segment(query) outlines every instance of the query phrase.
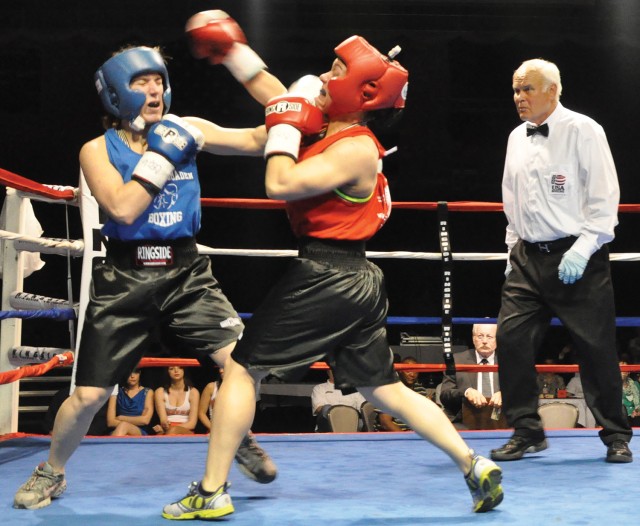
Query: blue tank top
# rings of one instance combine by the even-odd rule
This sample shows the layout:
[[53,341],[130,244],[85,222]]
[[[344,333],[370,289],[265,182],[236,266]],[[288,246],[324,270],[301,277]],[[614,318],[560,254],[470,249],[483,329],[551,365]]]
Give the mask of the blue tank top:
[[141,416],[144,410],[146,398],[149,388],[145,388],[140,391],[133,397],[129,397],[126,393],[124,389],[120,388],[117,395],[116,402],[116,416]]
[[[200,228],[201,215],[200,196],[200,187],[195,157],[177,167],[172,176],[147,208],[132,225],[122,225],[108,218],[102,229],[102,233],[107,237],[123,241],[142,240],[158,240],[194,237]],[[142,156],[133,151],[123,142],[114,129],[109,129],[105,134],[106,146],[110,162],[122,176],[125,183],[130,181],[135,167]]]

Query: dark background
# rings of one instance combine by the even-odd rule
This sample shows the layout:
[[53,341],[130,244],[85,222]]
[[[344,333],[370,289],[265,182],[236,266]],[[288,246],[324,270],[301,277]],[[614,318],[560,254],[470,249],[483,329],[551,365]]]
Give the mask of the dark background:
[[[524,59],[540,57],[556,62],[563,76],[563,105],[593,117],[605,128],[618,169],[623,203],[640,203],[640,186],[636,182],[637,139],[631,128],[640,118],[637,94],[640,87],[640,3],[634,0],[499,1],[303,0],[163,1],[134,0],[39,2],[34,1],[6,2],[0,9],[0,166],[38,182],[77,186],[79,150],[83,143],[100,134],[102,109],[93,85],[93,73],[112,52],[125,44],[160,45],[172,59],[169,64],[173,94],[172,114],[202,116],[224,126],[252,126],[262,122],[262,110],[224,69],[190,57],[182,30],[188,17],[201,10],[223,8],[241,24],[251,44],[285,85],[306,73],[320,74],[330,68],[333,47],[351,34],[360,34],[384,52],[399,43],[403,52],[397,57],[410,73],[409,97],[404,117],[396,131],[380,136],[384,145],[400,149],[384,162],[394,201],[472,200],[498,202],[507,135],[519,122],[512,102],[511,74]],[[294,248],[294,243],[282,211],[242,211],[205,208],[199,242],[213,247],[266,248]],[[386,273],[392,316],[439,316],[441,306],[441,265],[438,261],[376,260]],[[272,258],[214,257],[214,272],[239,312],[252,312],[287,261]],[[453,295],[454,316],[497,316],[504,261],[494,262],[458,262],[454,264]],[[202,154],[199,159],[203,196],[263,198],[263,159],[213,157]],[[369,245],[369,250],[439,251],[435,213],[395,210],[388,224]],[[457,213],[451,215],[451,237],[453,252],[504,252],[504,216],[500,213]],[[44,256],[48,266],[25,281],[25,291],[66,298],[66,262],[58,256]],[[613,263],[619,316],[637,316],[636,287],[639,263]],[[54,322],[28,322],[23,334],[23,345],[68,345],[67,330]],[[65,207],[36,203],[36,213],[48,237],[65,237]],[[622,214],[612,252],[639,252],[636,232],[639,221],[634,214]],[[438,334],[439,327],[391,327],[391,343],[397,343],[399,329],[418,334]],[[73,239],[81,236],[77,209],[68,209]],[[454,339],[469,341],[469,327],[456,327]],[[73,273],[79,277],[80,261],[73,261]],[[623,344],[630,335],[621,330]]]

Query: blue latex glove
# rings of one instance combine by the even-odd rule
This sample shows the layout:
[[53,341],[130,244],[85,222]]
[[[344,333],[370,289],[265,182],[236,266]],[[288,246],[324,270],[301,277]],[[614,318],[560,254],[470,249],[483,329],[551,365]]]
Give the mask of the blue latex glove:
[[506,263],[506,267],[504,273],[506,279],[513,269],[513,268],[510,261],[510,257],[511,249],[508,249],[507,254]]
[[513,269],[513,268],[510,262],[508,260],[507,263],[504,273],[505,279],[510,274]]
[[562,257],[558,270],[558,278],[565,284],[573,284],[582,277],[587,264],[589,260],[571,249],[569,249]]

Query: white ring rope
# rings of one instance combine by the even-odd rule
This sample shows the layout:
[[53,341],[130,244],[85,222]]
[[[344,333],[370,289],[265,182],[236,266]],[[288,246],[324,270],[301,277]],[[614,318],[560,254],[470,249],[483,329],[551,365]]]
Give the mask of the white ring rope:
[[9,358],[12,363],[18,366],[35,363],[44,363],[49,361],[56,356],[61,355],[67,352],[74,352],[70,349],[66,349],[50,347],[17,346],[12,348]]
[[[9,299],[10,305],[13,309],[32,310],[40,310],[66,308],[69,308],[69,301],[64,299],[58,299],[30,293],[16,291],[11,294]],[[77,314],[78,304],[76,303],[73,307]]]
[[[198,244],[198,252],[203,255],[253,256],[274,257],[295,257],[299,253],[295,250],[263,249],[235,249],[213,248],[204,245]],[[440,260],[442,256],[440,252],[420,252],[398,251],[366,251],[367,258],[413,259],[430,260]],[[468,253],[452,253],[453,260],[463,261],[493,261],[506,260],[507,253],[484,253],[470,252]],[[621,253],[619,254],[610,254],[610,261],[640,261],[640,253]]]
[[49,254],[67,255],[68,251],[73,257],[79,257],[83,255],[84,247],[84,243],[81,239],[72,241],[56,238],[39,238],[15,233],[4,230],[0,230],[0,239],[13,240],[15,249],[19,251],[33,252],[37,252]]
[[[70,241],[57,238],[37,238],[0,230],[0,239],[13,240],[16,250],[30,252],[37,252],[49,254],[67,255],[67,250],[73,257],[82,257],[85,243],[81,240]],[[285,249],[248,249],[214,248],[198,244],[198,252],[203,255],[245,256],[268,257],[295,257],[299,253],[295,250]],[[367,258],[409,259],[428,260],[440,260],[442,256],[439,252],[382,251],[381,251],[366,251]],[[477,252],[461,253],[453,252],[452,259],[460,261],[505,261],[507,253],[481,253]],[[609,255],[611,261],[640,261],[640,253],[613,253]]]
[[[253,256],[274,257],[295,257],[299,254],[297,250],[261,249],[233,249],[213,248],[198,244],[198,252],[203,255]],[[432,260],[441,260],[441,253],[437,252],[382,251],[366,251],[367,258],[415,259]],[[504,253],[453,253],[453,258],[460,260],[506,260],[506,252]]]

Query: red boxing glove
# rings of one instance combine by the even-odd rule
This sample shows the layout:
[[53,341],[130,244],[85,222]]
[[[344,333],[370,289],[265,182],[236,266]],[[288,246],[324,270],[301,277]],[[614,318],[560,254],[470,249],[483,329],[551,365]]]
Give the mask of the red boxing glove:
[[205,58],[212,64],[224,64],[238,81],[244,83],[251,79],[266,66],[260,57],[248,46],[246,37],[239,25],[226,12],[219,10],[213,10],[196,13],[187,22],[185,28],[192,55],[196,58],[201,59]]
[[221,64],[235,42],[246,44],[247,40],[242,30],[235,20],[231,18],[222,10],[212,10],[194,14],[187,22],[185,29],[193,56],[199,59],[207,58],[211,64]]
[[297,160],[302,135],[311,135],[319,133],[324,127],[323,113],[304,97],[287,94],[270,100],[265,110],[265,124],[268,131],[268,137],[265,146],[265,158],[275,155],[287,155]]
[[267,130],[279,124],[288,124],[294,127],[304,135],[311,135],[319,133],[322,130],[324,123],[323,113],[304,97],[286,94],[270,100],[265,110],[265,123]]

